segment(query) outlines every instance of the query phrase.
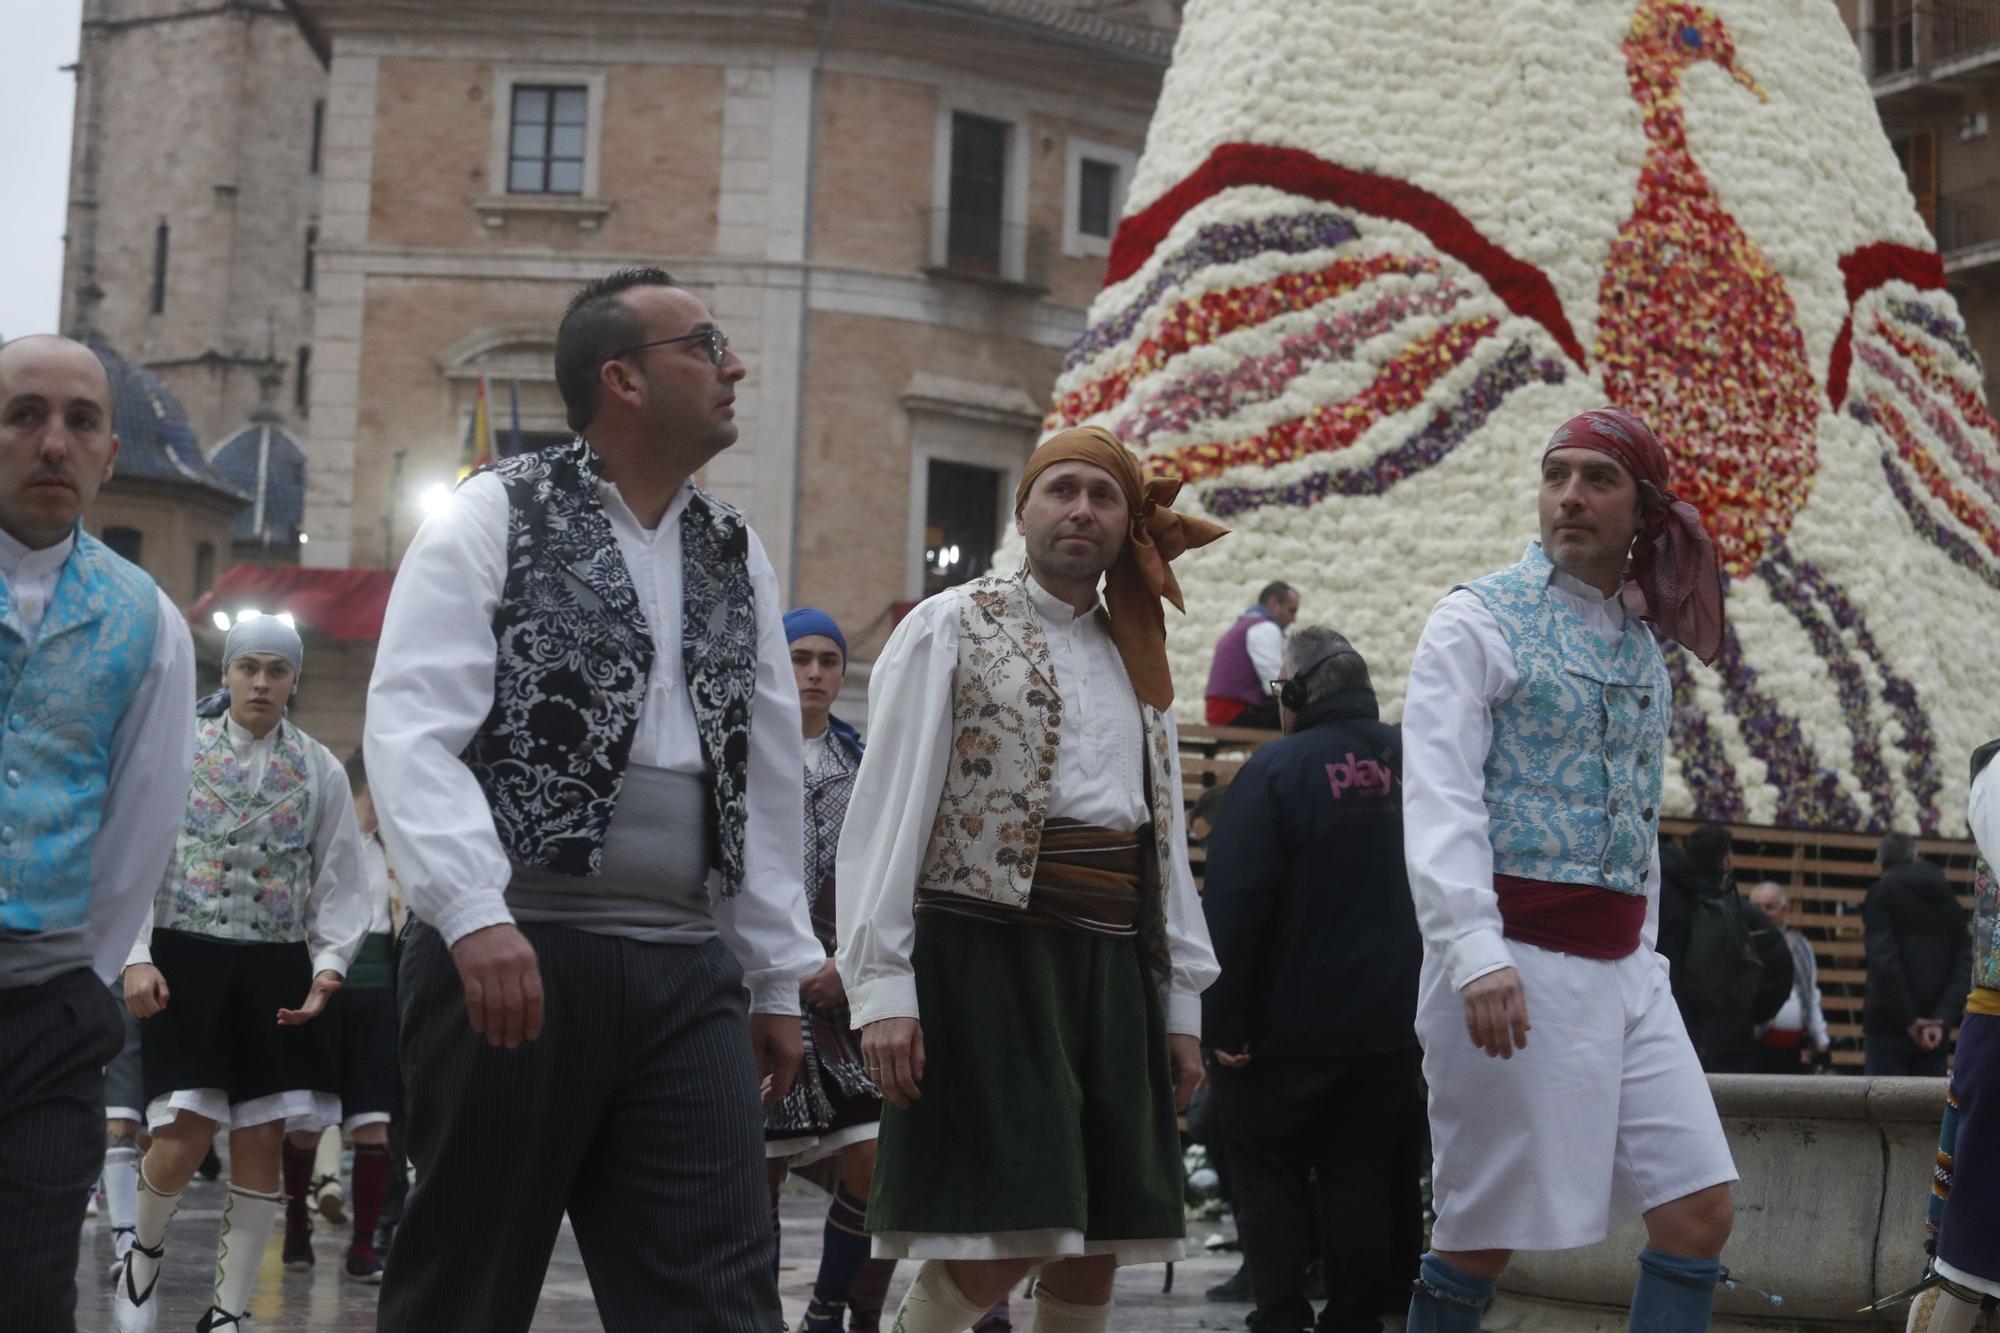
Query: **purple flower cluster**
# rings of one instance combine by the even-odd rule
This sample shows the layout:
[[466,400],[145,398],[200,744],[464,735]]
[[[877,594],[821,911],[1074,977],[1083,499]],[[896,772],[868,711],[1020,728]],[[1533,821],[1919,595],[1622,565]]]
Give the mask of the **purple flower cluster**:
[[1924,303],[1907,299],[1890,301],[1890,309],[1899,319],[1922,330],[1954,351],[1968,367],[1983,376],[1982,363],[1960,322]]
[[1353,496],[1381,495],[1398,482],[1435,466],[1478,429],[1512,392],[1534,382],[1561,383],[1567,374],[1562,363],[1552,358],[1535,359],[1531,343],[1518,339],[1478,375],[1458,401],[1436,412],[1420,431],[1363,466],[1316,471],[1288,485],[1254,486],[1218,486],[1203,492],[1203,503],[1212,514],[1224,518],[1247,511],[1277,505],[1299,508],[1315,506],[1330,495]]
[[1672,686],[1671,742],[1681,761],[1681,772],[1694,798],[1694,818],[1727,823],[1743,822],[1745,810],[1738,777],[1708,719],[1698,704],[1688,653],[1672,640],[1660,641]]
[[[1927,538],[1954,562],[1974,572],[1991,586],[2000,589],[2000,571],[1996,571],[1971,544],[1957,533],[1941,525],[1915,494],[1897,467],[1893,453],[1885,448],[1881,461],[1891,491],[1918,533]],[[1849,413],[1872,428],[1877,424],[1873,415],[1861,402],[1850,402]]]
[[1245,358],[1227,371],[1189,375],[1152,394],[1117,423],[1116,432],[1135,445],[1155,433],[1186,429],[1195,422],[1224,417],[1249,406],[1277,399],[1309,365],[1352,360],[1357,345],[1387,331],[1414,315],[1445,315],[1468,294],[1448,279],[1427,290],[1391,292],[1370,307],[1316,324],[1311,330],[1282,340],[1276,353]]
[[1262,253],[1302,254],[1343,244],[1356,238],[1358,231],[1350,219],[1339,213],[1321,211],[1286,217],[1260,219],[1251,223],[1220,223],[1202,227],[1186,247],[1166,261],[1138,297],[1107,320],[1086,330],[1066,356],[1062,367],[1065,373],[1128,337],[1144,314],[1168,293],[1205,268],[1245,260]]
[[1776,824],[1786,827],[1852,830],[1866,826],[1859,810],[1841,788],[1836,774],[1821,764],[1812,745],[1796,721],[1758,686],[1756,672],[1749,664],[1733,627],[1726,627],[1718,666],[1725,703],[1737,721],[1749,751],[1766,765],[1767,779],[1779,794]]
[[2000,473],[1981,454],[1979,449],[1966,435],[1957,416],[1921,387],[1898,360],[1871,342],[1858,342],[1857,354],[1864,363],[1899,391],[1938,437],[1944,441],[1961,469],[1974,477],[1990,497],[2000,500]]

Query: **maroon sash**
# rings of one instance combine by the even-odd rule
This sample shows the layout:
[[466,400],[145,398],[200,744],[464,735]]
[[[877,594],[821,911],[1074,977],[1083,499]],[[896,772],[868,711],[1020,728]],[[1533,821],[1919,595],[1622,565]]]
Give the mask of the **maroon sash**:
[[1614,892],[1595,885],[1562,884],[1495,874],[1494,882],[1506,937],[1553,951],[1610,961],[1625,957],[1638,950],[1647,909],[1647,897]]

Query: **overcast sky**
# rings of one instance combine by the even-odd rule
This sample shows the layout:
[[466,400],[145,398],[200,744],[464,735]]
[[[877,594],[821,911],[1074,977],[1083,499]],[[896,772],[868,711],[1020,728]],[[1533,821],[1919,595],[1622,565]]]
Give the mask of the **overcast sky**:
[[0,41],[0,159],[5,204],[0,206],[0,337],[54,330],[57,326],[74,94],[73,77],[59,68],[74,61],[78,49],[80,0],[16,0],[5,5],[4,41]]

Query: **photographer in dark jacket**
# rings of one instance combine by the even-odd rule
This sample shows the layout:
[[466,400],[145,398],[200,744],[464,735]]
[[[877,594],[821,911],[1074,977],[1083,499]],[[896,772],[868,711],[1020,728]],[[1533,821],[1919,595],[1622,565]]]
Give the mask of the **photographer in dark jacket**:
[[1894,832],[1881,839],[1876,859],[1883,876],[1868,890],[1863,903],[1867,973],[1864,1012],[1865,1072],[1870,1075],[1945,1076],[1951,1031],[1960,1021],[1970,984],[1970,936],[1966,910],[1957,900],[1940,868],[1918,857],[1914,838]]
[[1756,1029],[1781,1010],[1795,983],[1791,955],[1784,938],[1761,911],[1743,899],[1733,883],[1733,860],[1729,831],[1720,824],[1703,824],[1690,831],[1680,843],[1661,847],[1661,889],[1657,951],[1669,961],[1671,990],[1705,1072],[1748,1073],[1756,1069]]
[[1414,1021],[1422,946],[1403,867],[1399,731],[1380,722],[1365,660],[1340,634],[1310,626],[1289,636],[1280,702],[1286,737],[1259,750],[1236,776],[1208,844],[1204,908],[1223,975],[1203,996],[1204,1042],[1213,1048],[1239,1223],[1257,1302],[1258,1333],[1314,1328],[1313,1311],[1301,1286],[1318,1219],[1328,1303],[1316,1326],[1324,1333],[1379,1329],[1379,1314],[1405,1302],[1420,1248],[1418,1186],[1424,1122]]

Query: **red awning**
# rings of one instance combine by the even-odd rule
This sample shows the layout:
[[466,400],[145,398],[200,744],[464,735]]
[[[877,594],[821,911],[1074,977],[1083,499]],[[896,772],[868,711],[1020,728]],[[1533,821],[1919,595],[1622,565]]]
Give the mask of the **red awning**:
[[189,610],[190,621],[204,627],[217,610],[233,615],[248,607],[269,614],[291,612],[299,629],[337,640],[372,641],[379,638],[395,571],[239,564],[226,571]]

